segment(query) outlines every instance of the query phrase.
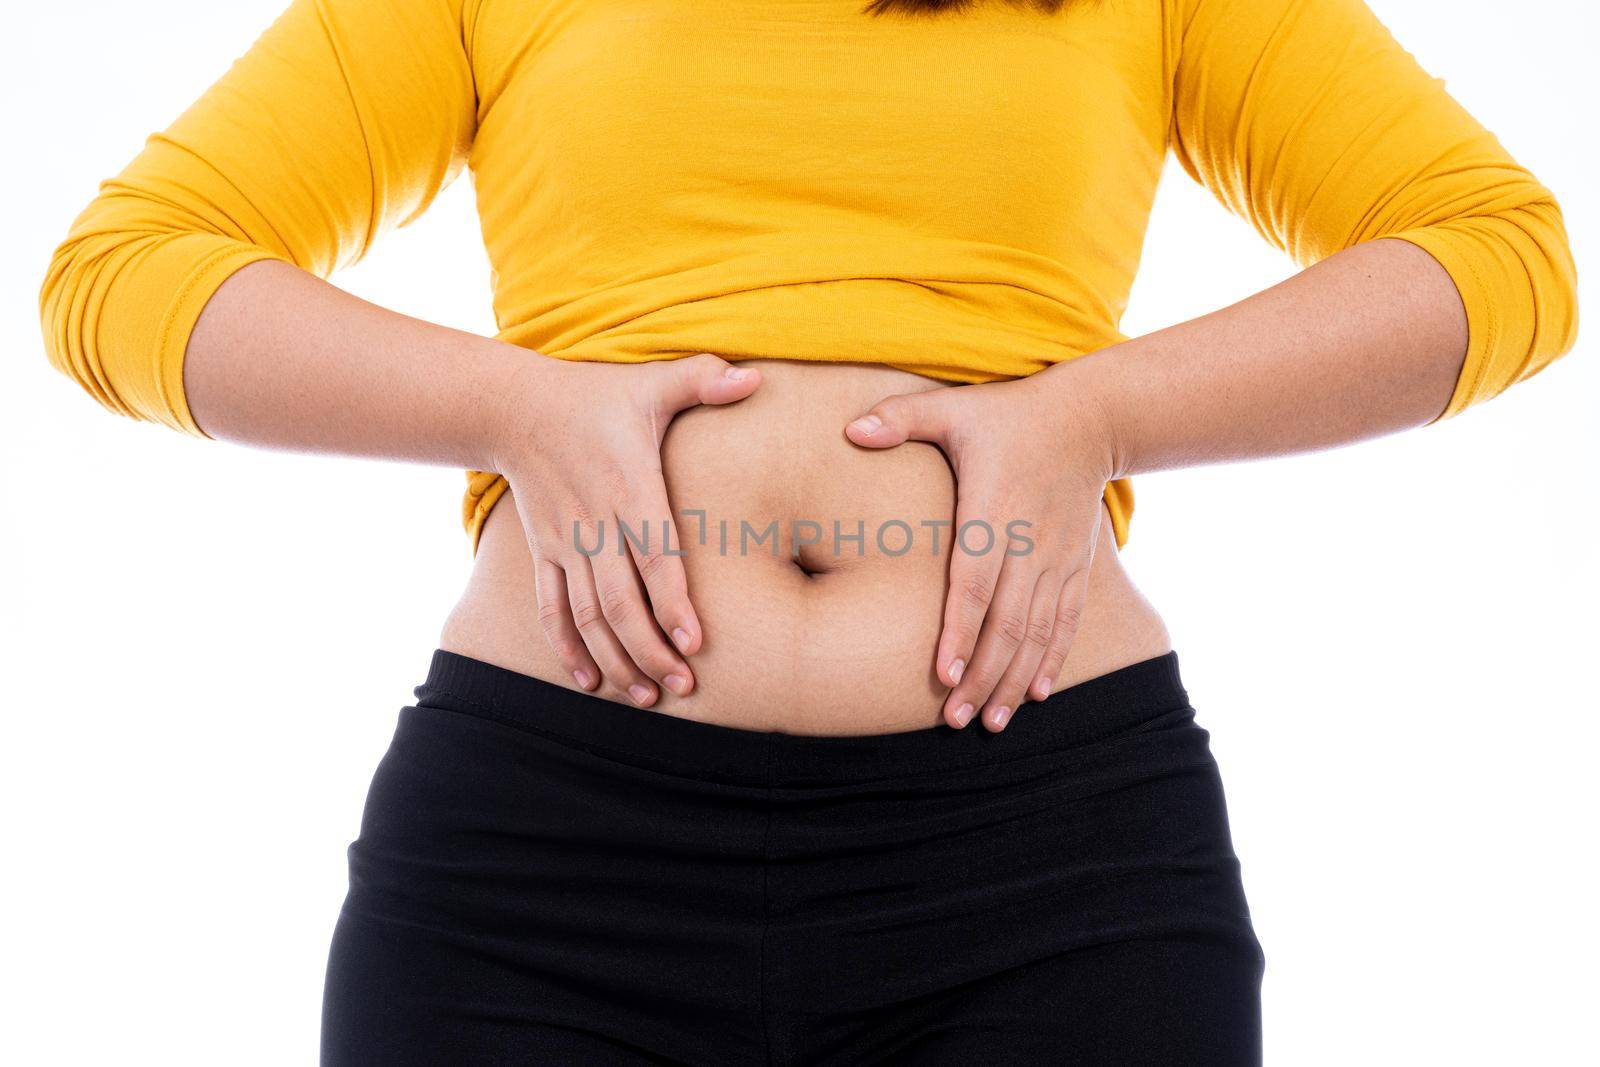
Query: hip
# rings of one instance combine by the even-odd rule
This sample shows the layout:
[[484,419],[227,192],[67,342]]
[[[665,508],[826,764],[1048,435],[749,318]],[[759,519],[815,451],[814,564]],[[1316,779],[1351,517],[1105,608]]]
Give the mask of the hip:
[[[604,700],[440,650],[379,767],[350,857],[350,886],[330,964],[325,1039],[346,1050],[395,1046],[393,1063],[436,1062],[429,1049],[473,1050],[472,1062],[863,1063],[918,1049],[935,1062],[1038,1063],[1066,1053],[1074,1062],[1247,1064],[1255,1062],[1261,957],[1238,874],[1217,767],[1169,652],[1056,693],[1000,734],[938,727],[873,736],[813,737],[700,723]],[[620,1043],[644,1051],[635,1059],[615,1054]],[[350,1052],[329,1062],[372,1062]]]

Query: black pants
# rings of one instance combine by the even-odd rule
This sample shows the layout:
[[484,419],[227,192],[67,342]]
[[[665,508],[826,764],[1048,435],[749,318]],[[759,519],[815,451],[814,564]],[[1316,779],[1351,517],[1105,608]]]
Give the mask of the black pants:
[[1022,708],[1003,734],[940,727],[880,736],[822,738],[730,729],[612,703],[440,650],[373,779],[358,840],[349,848],[350,887],[333,940],[324,1003],[324,1065],[909,1064],[1245,1065],[1260,1062],[1259,990],[1263,960],[1247,914],[1216,765],[1179,679],[1175,653],[1126,667]]

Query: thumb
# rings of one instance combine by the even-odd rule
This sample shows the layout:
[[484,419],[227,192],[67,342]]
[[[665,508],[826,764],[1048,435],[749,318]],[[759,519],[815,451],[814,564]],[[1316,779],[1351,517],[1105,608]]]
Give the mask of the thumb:
[[847,425],[846,434],[851,441],[864,447],[875,448],[894,447],[908,440],[919,440],[942,445],[948,427],[945,406],[935,398],[940,391],[894,395],[881,401],[868,412]]
[[722,405],[745,399],[760,385],[760,373],[756,369],[736,366],[714,355],[703,353],[657,364],[664,379],[658,399],[664,415],[670,415],[700,404]]

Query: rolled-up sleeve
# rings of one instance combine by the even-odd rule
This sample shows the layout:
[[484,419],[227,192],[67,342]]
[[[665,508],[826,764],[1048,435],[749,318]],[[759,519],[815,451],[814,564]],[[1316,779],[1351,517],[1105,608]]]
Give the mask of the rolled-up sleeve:
[[1450,417],[1538,372],[1573,347],[1577,328],[1575,269],[1560,208],[1552,195],[1402,47],[1362,0],[1178,0],[1171,141],[1183,169],[1303,267],[1365,240],[1403,239],[1428,251],[1450,275],[1461,297],[1468,324],[1468,349],[1454,393],[1438,418]]
[[415,218],[460,170],[472,141],[476,114],[474,87],[463,35],[461,0],[296,0],[231,68],[164,132],[156,135],[118,176],[103,183],[52,258],[39,300],[48,358],[110,411],[204,436],[184,401],[183,362],[190,332],[211,295],[233,272],[259,259],[281,259],[323,276],[360,258],[382,232]]

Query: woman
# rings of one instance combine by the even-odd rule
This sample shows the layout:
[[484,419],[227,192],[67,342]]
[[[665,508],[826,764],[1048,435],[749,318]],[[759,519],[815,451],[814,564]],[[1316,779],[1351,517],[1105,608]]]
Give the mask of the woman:
[[[1574,343],[1574,272],[1556,200],[1403,51],[1359,0],[974,0],[604,3],[591,0],[297,0],[252,50],[90,204],[54,258],[41,300],[50,358],[110,409],[213,439],[469,467],[464,519],[477,556],[472,577],[373,783],[330,958],[324,1013],[325,1063],[1250,1063],[1259,1060],[1259,954],[1231,846],[1221,786],[1161,621],[1120,566],[1137,472],[1328,447],[1451,417],[1541,369]],[[1189,173],[1308,269],[1234,307],[1134,340],[1117,331],[1158,175],[1169,148]],[[319,280],[416,215],[470,163],[495,279],[496,338],[468,336],[360,302]]]

